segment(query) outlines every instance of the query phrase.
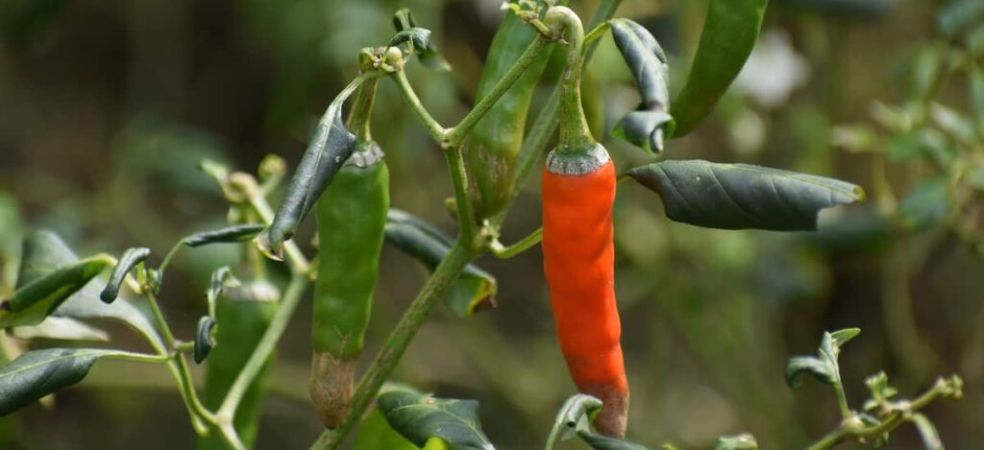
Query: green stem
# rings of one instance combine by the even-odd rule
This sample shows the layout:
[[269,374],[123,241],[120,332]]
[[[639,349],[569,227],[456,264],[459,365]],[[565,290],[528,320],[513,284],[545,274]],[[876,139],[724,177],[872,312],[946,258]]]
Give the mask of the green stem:
[[450,148],[455,148],[459,146],[470,131],[485,115],[495,104],[515,83],[532,63],[538,59],[549,42],[547,38],[541,34],[538,34],[508,71],[496,84],[488,94],[484,96],[464,118],[453,128],[449,130],[445,138],[445,145]]
[[375,97],[377,85],[377,81],[374,77],[365,81],[359,89],[353,102],[351,110],[348,117],[347,126],[361,141],[371,141],[370,123]]
[[505,246],[497,240],[492,241],[489,245],[489,249],[492,254],[498,258],[505,259],[511,258],[531,248],[541,242],[543,233],[543,228],[541,227],[521,240],[509,246]]
[[295,273],[292,277],[276,313],[246,364],[240,372],[227,394],[216,414],[220,426],[224,425],[232,420],[242,398],[249,386],[260,372],[279,341],[300,301],[307,285],[307,276],[303,273]]
[[343,423],[337,430],[325,430],[311,448],[313,449],[338,449],[345,439],[359,421],[376,396],[380,388],[393,371],[408,346],[433,309],[444,297],[465,266],[476,254],[460,236],[446,257],[435,270],[394,329],[359,384],[352,398],[351,408]]
[[[459,232],[462,239],[467,242],[470,248],[476,248],[475,237],[476,237],[474,215],[470,197],[468,194],[468,178],[461,147],[459,146],[445,153],[447,164],[452,180],[456,205],[456,210],[459,227]],[[479,243],[478,248],[482,248]]]
[[580,84],[581,75],[582,49],[584,38],[583,26],[579,18],[573,10],[565,7],[552,7],[547,12],[545,21],[553,30],[562,31],[567,45],[566,64],[560,79],[559,130],[559,139],[562,144],[561,151],[569,145],[580,147],[580,144],[589,144],[594,142],[586,121],[581,101]]
[[418,119],[425,127],[434,140],[442,144],[448,131],[431,116],[420,100],[410,84],[403,69],[391,74],[397,84],[398,89]]
[[163,363],[169,360],[169,356],[159,354],[155,355],[131,352],[120,351],[120,352],[110,354],[105,357],[109,358],[130,361],[150,363]]

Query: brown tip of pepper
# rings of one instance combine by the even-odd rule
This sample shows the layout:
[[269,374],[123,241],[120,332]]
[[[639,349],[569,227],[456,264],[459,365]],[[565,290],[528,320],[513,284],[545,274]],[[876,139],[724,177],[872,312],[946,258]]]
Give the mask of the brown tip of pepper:
[[594,427],[602,434],[618,438],[623,438],[626,432],[627,424],[629,400],[629,393],[626,391],[621,391],[612,387],[603,387],[600,386],[584,388],[584,393],[591,395],[603,401],[602,410],[598,413],[594,420]]
[[348,412],[353,391],[355,366],[356,361],[339,359],[328,353],[316,353],[312,356],[312,370],[310,388],[310,396],[317,412],[326,428],[331,429],[337,428],[341,424]]

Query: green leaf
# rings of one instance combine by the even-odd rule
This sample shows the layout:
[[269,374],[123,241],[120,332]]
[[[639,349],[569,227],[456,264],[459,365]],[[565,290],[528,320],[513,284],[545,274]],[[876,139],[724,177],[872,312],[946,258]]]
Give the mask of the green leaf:
[[216,243],[233,243],[245,241],[253,238],[263,230],[264,225],[260,224],[242,224],[222,228],[216,230],[204,231],[187,236],[182,241],[186,246],[194,248],[204,245]]
[[148,258],[151,252],[149,248],[142,247],[127,249],[120,258],[110,276],[105,287],[100,295],[100,299],[106,303],[112,303],[118,297],[120,288],[126,276],[134,267],[143,262]]
[[926,416],[920,413],[913,413],[908,420],[913,423],[916,427],[922,440],[924,448],[927,450],[944,450],[944,447],[941,441],[935,426],[932,423]]
[[647,29],[635,22],[628,19],[614,19],[609,21],[615,42],[635,79],[643,101],[637,110],[629,113],[614,127],[613,135],[652,152],[662,151],[664,139],[673,134],[674,122],[669,113],[670,102],[668,88],[669,81],[666,55],[656,40]]
[[31,326],[14,327],[11,332],[16,338],[28,340],[38,338],[64,340],[97,341],[105,342],[109,340],[108,334],[104,331],[74,319],[65,317],[49,316],[39,324]]
[[204,316],[199,319],[196,330],[193,355],[194,360],[197,364],[201,364],[205,360],[215,344],[212,333],[216,323],[212,317],[208,316]]
[[478,418],[478,402],[473,400],[440,399],[406,390],[394,390],[382,394],[377,401],[379,409],[391,427],[416,445],[423,448],[432,437],[439,437],[448,443],[451,449],[493,450],[494,448],[482,431]]
[[758,445],[756,439],[750,434],[741,434],[736,436],[723,436],[718,439],[716,444],[713,450],[758,450]]
[[899,206],[898,214],[903,223],[911,230],[919,232],[934,228],[943,223],[954,206],[949,193],[949,181],[945,176],[920,181],[910,193],[904,198]]
[[649,450],[648,447],[628,441],[586,431],[579,431],[577,435],[595,450]]
[[294,236],[297,228],[334,177],[355,150],[357,138],[341,123],[341,109],[334,102],[324,114],[319,122],[318,127],[292,177],[284,199],[267,231],[257,236],[257,245],[267,256],[276,259],[282,259],[282,243]]
[[951,0],[938,10],[936,17],[936,22],[938,30],[945,36],[951,38],[967,30],[973,25],[980,23],[980,20],[984,19],[984,3],[979,0]]
[[800,380],[802,375],[810,375],[820,381],[829,384],[833,384],[838,380],[833,370],[827,362],[818,358],[811,356],[797,356],[789,359],[786,371],[786,380],[788,385],[793,388],[798,388],[801,384]]
[[[388,213],[385,234],[386,241],[426,265],[430,270],[434,270],[451,249],[451,239],[435,227],[403,211],[391,209]],[[497,281],[492,275],[473,264],[468,264],[450,289],[444,300],[445,306],[454,314],[459,317],[469,316],[477,311],[495,308],[495,296],[497,292]]]
[[0,369],[0,416],[5,416],[45,396],[82,380],[96,360],[100,357],[119,353],[113,350],[52,348],[25,352],[9,364]]
[[546,448],[551,450],[558,440],[565,440],[571,438],[576,432],[583,431],[590,433],[590,426],[591,416],[600,411],[603,405],[602,401],[592,396],[584,394],[576,394],[566,400],[556,416],[553,426],[549,435]]
[[668,217],[676,221],[704,227],[728,229],[759,229],[781,231],[816,230],[818,211],[827,208],[851,203],[864,199],[864,192],[859,186],[834,179],[744,164],[723,164],[697,160],[655,162],[629,170],[628,175],[661,196]]
[[39,324],[61,304],[95,277],[112,262],[111,258],[105,255],[99,255],[62,266],[27,283],[21,284],[13,294],[10,300],[0,304],[0,328]]
[[861,328],[848,328],[835,331],[830,334],[833,346],[834,346],[838,349],[851,340],[856,337],[861,333]]
[[[54,312],[52,316],[80,319],[113,319],[125,323],[139,332],[155,345],[162,347],[163,341],[149,317],[149,313],[145,313],[146,308],[138,307],[137,299],[122,298],[110,305],[104,303],[98,298],[105,285],[105,279],[95,278],[61,304]],[[55,233],[43,230],[34,232],[26,236],[24,242],[23,259],[18,282],[29,283],[40,278],[59,267],[76,262],[78,258]],[[146,307],[146,300],[140,299]]]
[[379,410],[375,409],[368,416],[360,427],[353,446],[353,450],[418,450],[419,448],[411,442],[406,439],[390,427],[385,418]]

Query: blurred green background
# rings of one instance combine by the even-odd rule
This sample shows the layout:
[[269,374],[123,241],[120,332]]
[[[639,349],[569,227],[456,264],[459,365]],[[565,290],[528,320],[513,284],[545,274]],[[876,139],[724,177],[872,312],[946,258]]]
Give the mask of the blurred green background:
[[[881,150],[845,151],[843,124],[866,123],[874,101],[898,102],[910,95],[926,59],[954,44],[935,37],[934,12],[942,2],[922,0],[773,0],[756,56],[714,117],[689,137],[669,144],[666,157],[750,162],[837,177],[862,185],[869,193],[868,204],[823,216],[820,234],[705,230],[666,221],[658,197],[634,184],[622,183],[616,208],[617,288],[623,320],[623,341],[632,390],[630,438],[654,447],[667,440],[686,448],[709,448],[719,434],[753,432],[764,449],[798,448],[834,427],[839,419],[835,400],[828,387],[810,383],[794,392],[783,382],[785,362],[793,354],[813,354],[822,331],[857,325],[864,333],[845,348],[841,366],[854,407],[866,396],[862,378],[883,368],[905,395],[915,395],[938,375],[960,374],[967,384],[963,402],[934,404],[928,411],[949,449],[976,449],[984,439],[984,276],[972,232],[935,219],[920,227],[891,227],[894,196],[904,197],[929,173],[925,165],[907,158],[883,158]],[[21,233],[40,227],[56,230],[82,254],[143,245],[161,255],[182,235],[225,222],[225,206],[213,181],[197,169],[198,160],[210,157],[251,173],[266,153],[282,154],[293,166],[324,106],[355,73],[358,48],[383,44],[392,34],[390,16],[398,7],[410,7],[421,25],[431,28],[454,71],[438,74],[410,63],[407,74],[438,121],[451,124],[468,110],[488,44],[502,15],[499,0],[241,0],[0,0],[0,297],[10,293]],[[440,310],[416,337],[395,378],[443,397],[478,398],[487,435],[503,450],[541,447],[557,408],[574,390],[556,346],[538,248],[510,260],[479,260],[500,282],[499,309],[462,320]],[[171,379],[162,367],[108,361],[99,363],[82,385],[57,394],[53,410],[35,404],[7,420],[0,433],[0,449],[190,449],[195,437]],[[386,151],[393,178],[393,205],[427,218],[452,232],[453,220],[442,204],[452,191],[440,152],[406,109],[390,82],[381,83],[372,133]],[[307,448],[320,429],[307,398],[310,304],[302,307],[280,345],[257,448]],[[650,28],[670,54],[677,89],[699,36],[706,0],[625,0],[619,13]],[[161,295],[177,335],[190,337],[205,306],[203,293],[212,269],[235,261],[234,249],[211,248],[182,253]],[[365,360],[377,348],[427,275],[422,266],[387,248]],[[607,37],[591,65],[588,101],[603,107],[606,130],[638,101],[630,75]],[[505,226],[506,242],[539,226],[538,181],[531,180]],[[957,110],[970,109],[968,91],[960,79],[934,92],[938,101]],[[640,150],[606,138],[606,144],[622,169],[652,159]],[[935,204],[934,217],[970,212],[973,198]],[[903,427],[888,448],[922,448],[915,430]],[[113,329],[114,340],[141,345],[125,328]],[[309,250],[312,225],[309,220],[298,239]],[[573,2],[589,18],[595,1]]]

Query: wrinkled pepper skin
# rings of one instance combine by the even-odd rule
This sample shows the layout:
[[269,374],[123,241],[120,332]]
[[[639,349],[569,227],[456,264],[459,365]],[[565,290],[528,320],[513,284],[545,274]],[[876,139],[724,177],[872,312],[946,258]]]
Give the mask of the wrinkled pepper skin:
[[557,337],[572,377],[581,392],[597,397],[605,403],[594,424],[602,433],[621,437],[625,433],[629,394],[620,341],[621,330],[614,288],[614,253],[612,209],[615,197],[616,177],[613,163],[609,160],[587,173],[579,174],[558,173],[549,167],[544,171],[542,183],[543,209],[543,241],[544,269],[556,324]]
[[738,75],[750,55],[757,40],[769,0],[710,0],[696,55],[687,81],[684,87],[674,100],[670,109],[676,122],[674,137],[681,137],[693,130],[711,112],[718,101]]
[[[279,296],[274,294],[265,299],[257,299],[249,295],[250,289],[244,289],[256,283],[267,283],[262,280],[244,284],[242,288],[228,291],[216,299],[216,317],[218,324],[215,340],[218,344],[210,353],[207,362],[203,403],[214,412],[220,406],[230,388],[252,354],[275,314],[278,304],[273,300]],[[269,359],[261,371],[249,386],[235,415],[234,425],[246,448],[252,448],[256,438],[264,393],[263,385],[266,381],[270,364]],[[198,450],[227,450],[228,446],[216,430],[208,436],[198,440]],[[265,285],[275,292],[275,287]]]
[[[543,57],[532,63],[525,72],[472,129],[465,144],[466,162],[473,185],[473,195],[477,215],[481,218],[489,217],[499,212],[510,200],[513,194],[513,173],[525,132],[526,120],[534,92],[550,58]],[[536,31],[515,14],[507,13],[492,41],[479,82],[476,94],[476,101],[485,97],[510,69],[536,37]]]
[[315,288],[314,307],[312,377],[309,394],[326,427],[335,428],[340,424],[348,410],[353,388],[356,361],[363,348],[364,335],[369,323],[372,298],[377,277],[389,201],[389,171],[375,143],[360,143],[360,147],[319,199],[317,208],[320,263]]

